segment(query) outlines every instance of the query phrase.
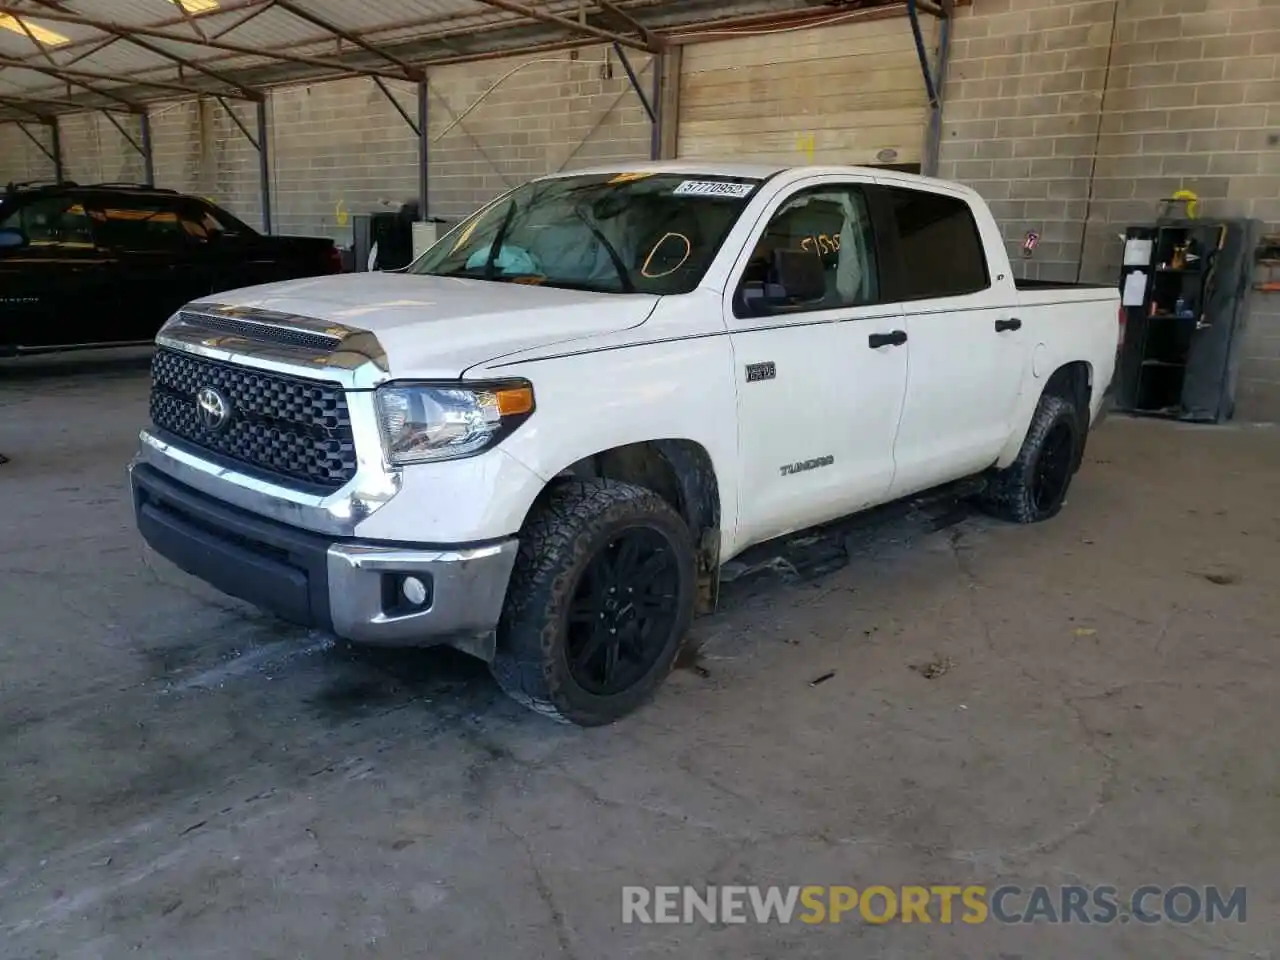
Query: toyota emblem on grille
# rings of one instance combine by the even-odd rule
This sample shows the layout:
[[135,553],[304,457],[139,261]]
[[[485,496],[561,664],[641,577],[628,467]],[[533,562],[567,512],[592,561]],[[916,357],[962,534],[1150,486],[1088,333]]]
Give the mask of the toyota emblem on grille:
[[210,431],[219,431],[227,425],[231,417],[232,408],[231,403],[225,395],[215,388],[210,386],[204,386],[199,389],[196,395],[196,415],[201,426]]

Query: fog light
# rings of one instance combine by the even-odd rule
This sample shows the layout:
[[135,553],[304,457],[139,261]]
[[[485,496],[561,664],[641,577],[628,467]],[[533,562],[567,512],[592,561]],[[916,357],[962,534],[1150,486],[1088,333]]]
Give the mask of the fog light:
[[412,576],[403,578],[401,589],[404,597],[411,605],[418,606],[423,604],[427,597],[427,589],[424,583],[417,578]]

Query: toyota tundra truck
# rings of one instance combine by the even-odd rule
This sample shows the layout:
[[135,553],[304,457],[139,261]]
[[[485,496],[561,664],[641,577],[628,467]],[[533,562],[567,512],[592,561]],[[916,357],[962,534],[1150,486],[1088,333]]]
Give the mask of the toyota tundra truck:
[[979,195],[957,184],[876,169],[680,162],[595,169],[551,176],[520,185],[473,214],[402,271],[292,280],[219,294],[179,309],[156,337],[149,419],[130,471],[137,523],[148,545],[188,573],[280,617],[363,644],[451,645],[485,660],[504,691],[543,714],[580,725],[608,724],[642,705],[668,674],[693,617],[715,610],[721,566],[751,546],[963,479],[992,513],[1017,523],[1041,522],[1060,512],[1113,374],[1121,316],[1115,288],[1015,280],[999,228]]

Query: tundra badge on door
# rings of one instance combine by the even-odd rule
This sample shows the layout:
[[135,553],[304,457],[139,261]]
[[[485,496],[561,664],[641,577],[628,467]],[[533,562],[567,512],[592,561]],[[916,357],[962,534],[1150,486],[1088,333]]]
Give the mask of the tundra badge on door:
[[787,476],[809,471],[832,465],[834,461],[834,455],[827,455],[822,457],[780,466],[780,476]]

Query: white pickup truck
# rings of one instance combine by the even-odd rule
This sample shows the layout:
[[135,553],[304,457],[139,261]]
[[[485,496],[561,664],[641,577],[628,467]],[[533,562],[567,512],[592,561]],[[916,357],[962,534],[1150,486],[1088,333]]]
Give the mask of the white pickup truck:
[[487,660],[504,690],[544,714],[583,725],[608,723],[639,707],[666,677],[693,616],[714,609],[721,565],[750,546],[962,478],[984,479],[983,501],[998,515],[1026,524],[1058,513],[1112,377],[1121,325],[1116,289],[1014,281],[1000,231],[980,196],[955,184],[879,170],[812,166],[792,169],[715,163],[664,163],[582,171],[535,180],[505,194],[459,225],[404,271],[297,280],[224,293],[181,309],[156,338],[149,426],[130,470],[138,526],[151,547],[191,574],[287,619],[368,644],[450,644]]

